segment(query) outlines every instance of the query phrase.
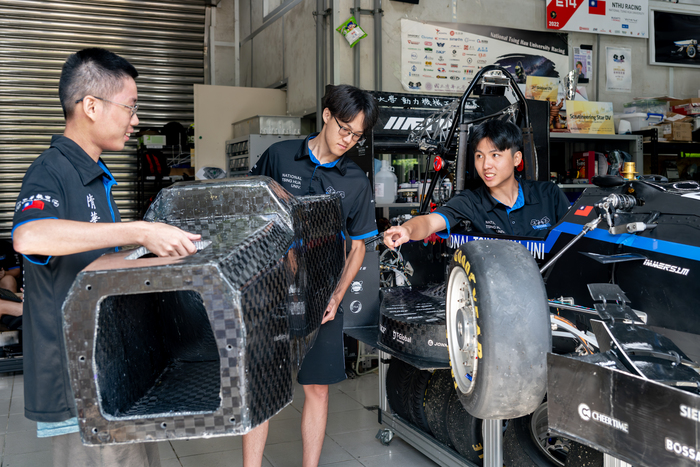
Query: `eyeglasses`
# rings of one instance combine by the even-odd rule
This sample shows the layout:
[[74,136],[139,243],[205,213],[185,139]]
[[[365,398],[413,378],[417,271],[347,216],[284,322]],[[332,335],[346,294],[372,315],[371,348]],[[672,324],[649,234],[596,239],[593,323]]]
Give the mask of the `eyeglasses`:
[[347,135],[352,135],[352,139],[353,141],[357,141],[361,139],[365,135],[354,133],[354,132],[347,128],[342,126],[335,116],[332,116],[335,120],[339,127],[339,133],[343,138],[349,136]]
[[[132,106],[115,102],[110,100],[95,96],[91,96],[96,99],[116,105],[124,107],[130,110],[131,111],[131,115],[132,119],[133,117],[138,111],[139,105],[137,104]],[[84,98],[82,98],[74,102],[77,104],[84,100]]]

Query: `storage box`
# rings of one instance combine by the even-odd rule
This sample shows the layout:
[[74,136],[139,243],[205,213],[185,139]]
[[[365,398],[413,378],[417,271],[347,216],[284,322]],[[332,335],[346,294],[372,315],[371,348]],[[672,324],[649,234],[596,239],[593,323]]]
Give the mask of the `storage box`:
[[664,114],[668,111],[669,107],[668,101],[657,99],[639,99],[632,102],[626,103],[623,105],[625,114],[645,113],[655,113]]
[[670,111],[678,114],[687,115],[700,115],[700,98],[689,98],[691,99],[675,100],[670,101]]
[[656,125],[659,129],[659,137],[669,141],[692,141],[692,136],[694,117],[686,116],[678,114],[669,111],[664,121]]
[[301,135],[301,118],[288,116],[256,116],[251,118],[232,123],[233,127],[234,139],[252,134],[269,135]]
[[660,136],[667,140],[680,141],[692,141],[692,128],[693,126],[691,122],[681,121],[675,122],[665,122],[657,125],[660,129]]
[[633,113],[635,114],[616,114],[615,119],[616,131],[620,120],[625,120],[629,122],[631,127],[631,131],[637,131],[659,123],[664,120],[664,114]]

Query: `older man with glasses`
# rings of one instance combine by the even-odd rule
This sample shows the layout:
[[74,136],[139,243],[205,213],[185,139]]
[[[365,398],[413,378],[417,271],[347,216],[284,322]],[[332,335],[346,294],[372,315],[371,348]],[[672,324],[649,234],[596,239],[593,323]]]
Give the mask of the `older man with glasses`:
[[[328,412],[328,386],[346,379],[344,362],[342,299],[363,262],[365,251],[364,239],[377,235],[372,187],[365,173],[345,155],[374,125],[378,117],[378,106],[372,94],[348,85],[330,87],[323,101],[323,127],[319,133],[312,134],[303,141],[282,141],[271,146],[251,170],[250,175],[269,175],[295,196],[340,193],[343,212],[345,239],[350,238],[351,246],[343,273],[324,314],[315,344],[306,356],[298,375],[298,382],[303,385],[305,396],[301,424],[303,451],[303,467],[318,465],[324,439]],[[243,461],[245,467],[261,465],[268,431],[268,421],[243,436]],[[308,267],[324,267],[320,264]]]
[[70,55],[63,67],[59,84],[59,96],[66,120],[64,134],[53,136],[50,147],[33,162],[25,175],[15,209],[13,233],[14,249],[25,256],[25,292],[23,334],[25,417],[37,421],[37,436],[52,438],[53,466],[106,466],[159,467],[160,463],[158,447],[153,443],[92,447],[83,446],[79,435],[76,409],[69,381],[67,354],[63,340],[62,305],[76,275],[96,258],[118,246],[140,244],[159,256],[183,256],[197,252],[193,242],[201,237],[162,223],[136,222],[122,223],[111,189],[117,183],[100,156],[105,151],[121,151],[138,123],[137,71],[128,61],[104,49],[89,48]]

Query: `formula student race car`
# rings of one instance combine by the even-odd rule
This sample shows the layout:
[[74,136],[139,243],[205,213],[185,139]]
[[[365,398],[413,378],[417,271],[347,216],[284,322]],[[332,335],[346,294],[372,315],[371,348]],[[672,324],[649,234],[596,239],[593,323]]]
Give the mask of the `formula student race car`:
[[[453,232],[448,240],[408,243],[390,260],[391,267],[411,281],[411,288],[384,288],[380,333],[393,333],[378,342],[395,357],[409,361],[448,359],[457,398],[464,409],[461,425],[448,415],[449,431],[433,430],[433,436],[458,450],[463,457],[480,466],[483,456],[479,419],[504,420],[503,457],[504,465],[603,465],[603,452],[636,465],[693,465],[700,449],[693,409],[700,408],[700,319],[695,308],[700,299],[698,268],[700,262],[700,185],[695,181],[673,183],[606,176],[593,179],[596,187],[588,188],[544,240]],[[409,316],[412,322],[398,326],[397,308],[405,313],[412,306],[432,313],[421,325],[417,316]],[[422,140],[439,155],[450,143],[449,138],[437,143],[426,138],[427,123],[413,141]],[[400,406],[400,390],[387,373],[387,393],[393,409]],[[436,402],[427,400],[437,391],[429,385],[423,403],[427,411]],[[469,163],[458,159],[467,152],[459,149],[456,160],[447,167],[469,167]],[[470,126],[458,114],[447,120],[464,129]],[[437,200],[432,191],[440,183],[437,172],[426,198]],[[447,333],[447,347],[437,348],[437,336]],[[420,413],[403,411],[420,428]],[[420,269],[431,269],[435,272],[418,277]],[[436,281],[447,285],[440,296]],[[445,306],[444,322],[436,310]],[[506,82],[510,75],[497,69]],[[466,143],[466,134],[461,134],[459,144]],[[422,414],[430,423],[431,413]]]
[[682,55],[686,56],[691,59],[696,57],[698,52],[697,47],[698,41],[695,39],[689,39],[691,40],[675,41],[674,45],[678,48],[671,52],[675,55]]

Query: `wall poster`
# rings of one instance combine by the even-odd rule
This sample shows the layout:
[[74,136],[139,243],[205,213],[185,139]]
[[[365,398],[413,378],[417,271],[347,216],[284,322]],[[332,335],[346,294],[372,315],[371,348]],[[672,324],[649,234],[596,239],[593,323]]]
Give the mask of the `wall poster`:
[[631,64],[631,49],[627,48],[611,47],[606,47],[606,91],[619,92],[631,92],[632,85]]
[[546,15],[546,21],[547,29],[566,31],[585,32],[601,34],[627,36],[645,38],[649,37],[648,24],[648,18],[649,0],[626,0],[622,1],[600,0],[547,0]]
[[700,49],[698,45],[700,38],[700,7],[688,5],[673,5],[666,4],[658,7],[654,4],[650,8],[650,41],[649,48],[651,65],[660,65],[690,67],[700,67]]
[[537,32],[489,26],[452,23],[424,23],[403,18],[401,22],[402,51],[401,56],[401,82],[404,89],[410,91],[447,93],[463,93],[476,73],[485,66],[495,64],[507,69],[516,79],[519,84],[525,84],[528,76],[537,76],[558,78],[568,72],[570,68],[566,35],[543,32]]

